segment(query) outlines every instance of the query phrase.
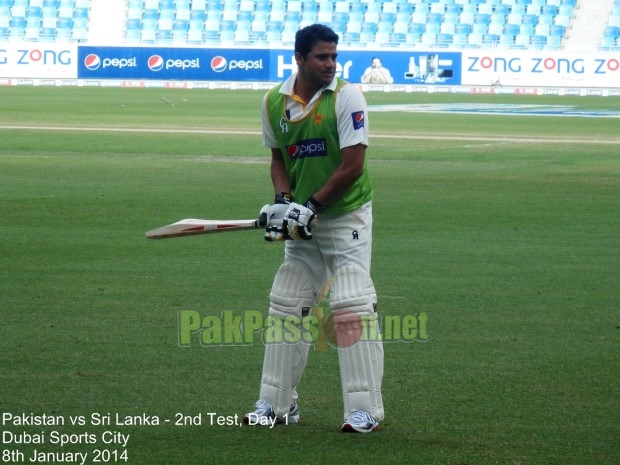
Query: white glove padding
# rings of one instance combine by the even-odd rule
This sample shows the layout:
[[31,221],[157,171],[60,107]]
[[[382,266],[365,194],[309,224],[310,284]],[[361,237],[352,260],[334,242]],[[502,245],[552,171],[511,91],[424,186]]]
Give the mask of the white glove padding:
[[288,208],[284,216],[283,225],[283,229],[288,232],[288,236],[293,239],[312,240],[312,223],[316,216],[315,211],[305,206],[295,203],[291,203]]
[[288,209],[288,204],[279,203],[271,205],[268,204],[263,206],[259,213],[258,226],[265,228],[265,240],[270,242],[277,241],[282,241],[287,239],[283,229],[283,219]]

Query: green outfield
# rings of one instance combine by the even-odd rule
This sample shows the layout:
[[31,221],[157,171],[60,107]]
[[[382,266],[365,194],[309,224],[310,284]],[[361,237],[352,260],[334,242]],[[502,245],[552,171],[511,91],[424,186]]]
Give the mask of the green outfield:
[[[427,113],[371,110],[369,164],[375,187],[373,276],[379,297],[379,312],[392,326],[385,347],[384,403],[387,417],[376,435],[341,434],[342,406],[336,349],[315,339],[300,390],[301,425],[257,429],[235,424],[257,399],[263,352],[259,315],[266,315],[271,281],[282,257],[282,244],[264,243],[260,230],[156,241],[146,240],[143,232],[184,218],[238,219],[254,217],[272,198],[267,151],[260,143],[260,91],[0,87],[0,298],[0,404],[3,463],[16,463],[221,464],[585,465],[617,463],[620,450],[620,118]],[[619,99],[598,97],[458,95],[374,92],[366,94],[370,105],[499,104],[568,106],[581,110],[618,110]],[[228,321],[228,333],[211,334],[204,343],[203,321]],[[246,315],[258,329],[247,333],[239,324]]]

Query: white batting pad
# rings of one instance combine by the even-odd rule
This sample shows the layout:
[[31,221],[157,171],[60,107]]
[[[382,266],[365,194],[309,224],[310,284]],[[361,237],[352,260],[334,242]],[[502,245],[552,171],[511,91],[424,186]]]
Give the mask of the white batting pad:
[[[344,420],[354,409],[362,409],[373,415],[378,420],[383,420],[384,414],[381,387],[384,368],[384,358],[382,342],[379,337],[379,329],[376,311],[376,292],[370,276],[360,268],[350,265],[336,270],[334,283],[331,293],[330,304],[334,317],[335,329],[343,325],[346,329],[344,344],[339,344],[338,350],[344,405]],[[346,336],[352,334],[362,334],[363,331],[365,336],[358,340]]]
[[[268,401],[272,406],[277,417],[282,417],[289,413],[290,407],[297,399],[296,387],[300,380],[306,365],[310,344],[300,340],[293,342],[285,342],[275,343],[266,341],[260,395],[260,399]],[[311,311],[315,298],[309,275],[301,265],[293,263],[284,263],[280,267],[275,277],[270,296],[271,305],[269,311],[269,316],[282,319],[292,316],[298,317],[301,323],[304,307]]]

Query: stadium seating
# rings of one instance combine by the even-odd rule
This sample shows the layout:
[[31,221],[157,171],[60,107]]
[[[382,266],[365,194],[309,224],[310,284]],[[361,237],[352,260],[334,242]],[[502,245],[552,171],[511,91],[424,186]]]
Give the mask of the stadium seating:
[[601,40],[600,47],[601,50],[612,51],[620,51],[620,0],[615,0],[615,2],[611,12]]
[[[467,48],[489,47],[547,49],[559,49],[574,16],[576,0],[194,0],[125,0],[125,36],[127,43],[258,45],[290,45],[299,27],[316,22],[327,24],[340,34],[343,45],[351,46]],[[92,0],[0,0],[0,40],[45,41],[62,40],[87,43]],[[615,0],[615,5],[600,43],[601,50],[617,50],[619,46],[620,14],[620,0]]]
[[90,0],[0,0],[0,40],[23,41],[61,41],[86,42],[88,35],[88,26],[90,18]]

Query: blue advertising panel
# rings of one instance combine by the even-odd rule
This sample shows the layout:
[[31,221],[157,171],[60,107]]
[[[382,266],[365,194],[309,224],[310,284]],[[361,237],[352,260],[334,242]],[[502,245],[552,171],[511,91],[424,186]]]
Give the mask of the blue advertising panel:
[[78,79],[140,79],[194,81],[269,81],[269,50],[182,48],[150,47],[102,47],[80,46],[78,50]]
[[[393,80],[392,84],[431,85],[461,85],[461,52],[425,51],[362,51],[339,50],[338,55],[338,76],[353,83],[362,83],[362,77],[374,58],[379,58],[383,67],[388,70]],[[270,56],[269,81],[281,81],[292,74],[297,68],[294,58],[294,53],[290,50],[272,50]]]

